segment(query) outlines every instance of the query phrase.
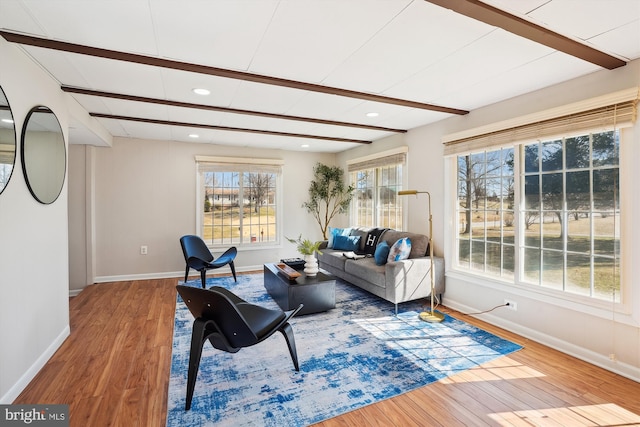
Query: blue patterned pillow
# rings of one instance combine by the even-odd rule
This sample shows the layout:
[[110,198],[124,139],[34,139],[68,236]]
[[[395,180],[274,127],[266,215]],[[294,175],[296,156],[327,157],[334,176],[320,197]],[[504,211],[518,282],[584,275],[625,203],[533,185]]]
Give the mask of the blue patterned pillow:
[[386,241],[383,241],[377,245],[375,250],[374,257],[375,263],[378,265],[383,265],[387,263],[387,259],[390,251],[390,247]]
[[349,236],[351,232],[351,228],[334,228],[330,227],[329,232],[327,248],[330,249],[334,248],[334,241],[336,236]]
[[355,251],[359,249],[360,236],[348,236],[338,235],[334,237],[333,249],[339,250],[350,251]]
[[390,250],[387,260],[387,262],[399,261],[401,260],[408,259],[411,249],[411,240],[407,237],[400,239],[394,243]]

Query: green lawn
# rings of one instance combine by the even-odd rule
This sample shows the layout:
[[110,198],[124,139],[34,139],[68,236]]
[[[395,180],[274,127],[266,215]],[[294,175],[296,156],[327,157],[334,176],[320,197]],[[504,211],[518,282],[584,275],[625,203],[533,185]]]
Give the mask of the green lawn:
[[[610,299],[614,291],[618,301],[620,292],[619,260],[614,261],[612,257],[614,249],[619,253],[619,240],[614,238],[615,225],[613,216],[594,216],[592,224],[589,218],[571,219],[568,224],[567,253],[566,261],[559,250],[563,248],[564,240],[560,236],[561,227],[557,221],[543,224],[535,223],[525,232],[524,269],[525,280],[538,284],[542,273],[542,286],[584,295],[590,295],[591,276],[593,273],[594,292],[599,298]],[[488,269],[499,272],[501,267],[508,277],[513,274],[515,250],[513,227],[503,227],[503,242],[507,244],[500,245],[500,230],[499,226],[487,228],[486,234],[472,229],[472,241],[464,240],[469,238],[468,234],[461,234],[459,253],[461,262],[469,262],[469,254],[473,253],[471,261],[472,268],[482,269],[486,263]],[[595,238],[592,250],[589,236],[592,225]],[[593,272],[591,266],[591,252],[594,256]],[[564,276],[566,262],[566,278]]]
[[243,209],[241,222],[240,208],[236,206],[227,206],[221,207],[213,206],[210,211],[203,213],[203,236],[204,240],[209,242],[224,241],[228,242],[233,241],[239,241],[241,234],[244,242],[251,241],[252,236],[258,240],[269,241],[275,240],[276,236],[276,226],[275,209],[269,206],[259,207],[257,214],[254,207],[247,207]]

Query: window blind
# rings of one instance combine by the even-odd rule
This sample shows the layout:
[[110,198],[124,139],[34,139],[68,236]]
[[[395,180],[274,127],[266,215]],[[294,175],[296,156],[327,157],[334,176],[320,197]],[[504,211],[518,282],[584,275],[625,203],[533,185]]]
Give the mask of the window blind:
[[348,172],[352,172],[369,169],[380,167],[391,166],[402,164],[406,163],[406,152],[402,152],[390,155],[366,160],[349,164],[348,165]]
[[282,161],[271,159],[254,159],[232,158],[217,158],[196,156],[198,172],[237,172],[260,173],[273,173],[280,174],[282,170]]
[[582,111],[489,132],[463,138],[449,140],[444,142],[444,152],[445,156],[481,150],[490,147],[504,146],[515,142],[531,141],[543,139],[551,139],[555,137],[571,136],[582,132],[626,127],[633,125],[637,117],[637,91],[636,98]]

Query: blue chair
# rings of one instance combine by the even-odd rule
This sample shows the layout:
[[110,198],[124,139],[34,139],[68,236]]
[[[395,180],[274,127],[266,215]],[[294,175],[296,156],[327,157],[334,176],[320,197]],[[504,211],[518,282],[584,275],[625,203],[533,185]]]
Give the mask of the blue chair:
[[191,235],[185,235],[180,238],[181,245],[186,264],[185,278],[184,281],[187,281],[190,269],[192,268],[200,272],[202,288],[206,288],[206,272],[209,270],[220,268],[228,264],[229,265],[235,281],[237,282],[234,260],[237,254],[237,247],[232,247],[226,250],[221,256],[214,260],[214,257],[203,240],[199,236]]
[[209,289],[201,289],[189,286],[177,285],[177,291],[195,319],[193,324],[187,380],[187,386],[185,410],[190,410],[203,347],[208,340],[216,349],[231,353],[236,353],[242,348],[247,347],[260,343],[278,331],[284,335],[295,370],[299,372],[299,366],[293,331],[288,321],[303,308],[303,304],[292,310],[284,311],[277,309],[270,309],[249,303],[245,301],[225,288],[214,286]]

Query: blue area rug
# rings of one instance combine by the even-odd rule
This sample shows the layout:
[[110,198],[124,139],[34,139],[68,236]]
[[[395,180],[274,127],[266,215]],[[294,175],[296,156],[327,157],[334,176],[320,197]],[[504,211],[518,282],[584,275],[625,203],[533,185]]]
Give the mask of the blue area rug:
[[[257,345],[229,354],[205,345],[190,412],[184,410],[192,322],[193,318],[179,296],[176,308],[171,372],[169,386],[167,426],[305,426],[339,415],[366,405],[404,393],[520,349],[518,345],[448,316],[443,323],[427,323],[419,320],[418,314],[422,309],[420,302],[401,303],[398,317],[394,317],[394,305],[337,279],[336,288],[336,308],[327,312],[296,317],[290,321],[294,331],[300,366],[300,372],[295,371],[283,336],[279,332]],[[262,275],[239,275],[237,284],[229,277],[207,279],[207,288],[215,285],[226,287],[247,301],[274,308],[278,308],[264,288]],[[186,284],[201,287],[197,279]]]

